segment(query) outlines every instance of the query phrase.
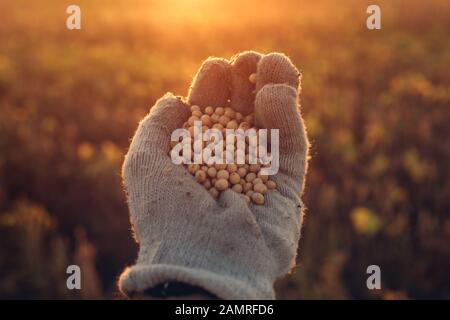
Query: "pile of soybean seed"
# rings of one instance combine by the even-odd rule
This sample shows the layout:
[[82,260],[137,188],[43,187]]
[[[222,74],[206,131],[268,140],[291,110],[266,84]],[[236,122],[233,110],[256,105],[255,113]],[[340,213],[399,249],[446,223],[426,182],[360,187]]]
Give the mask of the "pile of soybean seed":
[[[187,165],[188,171],[195,177],[196,181],[204,186],[214,198],[217,198],[221,193],[229,188],[243,196],[247,203],[253,202],[254,204],[263,205],[265,201],[265,194],[272,189],[277,187],[275,181],[269,179],[269,176],[260,174],[261,169],[265,165],[249,163],[248,145],[246,145],[245,164],[191,164]],[[243,115],[229,107],[218,107],[214,108],[208,105],[203,111],[198,105],[191,105],[191,115],[186,123],[182,127],[190,131],[191,137],[194,137],[194,121],[202,121],[202,133],[211,128],[219,129],[222,133],[225,142],[226,129],[243,129],[244,131],[253,128],[257,133],[258,129],[254,127],[254,114]],[[249,79],[253,84],[255,81],[255,74],[252,74]],[[226,145],[224,143],[224,155]],[[266,153],[270,156],[270,152]]]

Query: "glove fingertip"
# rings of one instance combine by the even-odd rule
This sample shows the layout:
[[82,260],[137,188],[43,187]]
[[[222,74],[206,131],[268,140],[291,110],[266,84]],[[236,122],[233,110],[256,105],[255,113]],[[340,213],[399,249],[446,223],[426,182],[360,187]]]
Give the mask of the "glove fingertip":
[[231,73],[231,107],[237,111],[246,114],[253,112],[254,99],[255,95],[255,85],[249,81],[249,76],[257,71],[257,65],[263,55],[254,51],[245,51],[236,55],[232,58]]
[[203,63],[193,80],[188,95],[188,103],[191,105],[198,105],[203,109],[208,106],[218,107],[223,106],[227,103],[230,93],[230,86],[229,82],[230,72],[230,66],[228,60],[221,58],[209,58],[203,62]]
[[273,83],[286,84],[295,88],[299,88],[301,76],[301,74],[291,61],[287,56],[281,53],[270,53],[262,58],[258,64],[257,75],[257,81],[256,88],[258,92],[265,84]]

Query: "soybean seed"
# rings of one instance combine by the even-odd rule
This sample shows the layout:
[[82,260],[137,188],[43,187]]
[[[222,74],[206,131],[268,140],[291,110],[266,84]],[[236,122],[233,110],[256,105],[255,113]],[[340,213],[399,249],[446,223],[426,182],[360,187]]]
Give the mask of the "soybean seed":
[[256,178],[252,181],[253,185],[260,183],[263,183],[261,179],[260,178]]
[[217,179],[217,180],[214,185],[215,188],[219,191],[223,191],[227,189],[229,185],[228,181],[225,179]]
[[212,178],[216,177],[217,173],[217,169],[214,167],[209,167],[207,171],[208,176]]
[[204,182],[206,179],[206,173],[204,171],[200,170],[195,173],[195,179],[198,180],[196,181],[201,183]]
[[243,167],[239,167],[237,171],[240,177],[245,177],[246,173],[247,175],[247,170]]
[[256,183],[258,184],[254,184],[253,189],[254,191],[259,193],[261,194],[265,194],[267,191],[267,186],[262,183]]
[[230,183],[236,185],[234,184],[239,184],[240,180],[240,175],[239,177],[238,173],[234,172],[230,174],[229,179]]
[[230,118],[231,119],[235,118],[236,113],[233,109],[229,108],[228,107],[225,111],[224,115]]
[[247,182],[251,182],[255,179],[256,175],[255,173],[251,172],[247,174],[245,179]]
[[251,195],[251,200],[256,204],[260,205],[264,204],[265,200],[263,195],[261,193],[255,192]]
[[201,111],[201,108],[200,107],[196,105],[192,105],[190,109],[192,111],[190,112]]
[[238,193],[242,193],[243,189],[242,185],[240,184],[235,184],[234,186],[233,184],[232,190]]
[[220,107],[218,107],[215,109],[215,113],[219,115],[219,116],[223,115],[225,111],[224,108]]
[[202,115],[200,119],[202,121],[202,125],[207,126],[208,126],[208,127],[212,125],[211,119],[209,115],[205,114],[206,115]]
[[212,115],[214,112],[214,108],[210,106],[209,106],[205,108],[205,114],[210,115]]
[[230,121],[226,124],[226,128],[228,129],[232,129],[234,130],[238,128],[238,124],[236,120],[232,120]]
[[226,179],[226,181],[229,177],[229,172],[225,170],[219,170],[217,173],[217,178],[220,179]]
[[228,122],[230,122],[230,118],[224,115],[222,115],[219,119],[219,123],[223,125],[224,127],[227,126]]
[[201,111],[196,111],[198,110],[192,112],[192,116],[194,116],[198,118],[202,117],[202,115],[203,115]]
[[275,189],[276,187],[276,182],[272,180],[268,180],[266,183],[266,184],[269,190],[270,189]]
[[215,114],[212,114],[210,118],[211,118],[211,122],[213,123],[217,123],[219,121],[220,115],[213,113]]
[[190,164],[188,167],[188,171],[192,174],[194,174],[199,170],[200,166],[197,164]]
[[245,192],[249,191],[253,189],[253,184],[249,183],[251,182],[246,182],[244,185],[244,192]]

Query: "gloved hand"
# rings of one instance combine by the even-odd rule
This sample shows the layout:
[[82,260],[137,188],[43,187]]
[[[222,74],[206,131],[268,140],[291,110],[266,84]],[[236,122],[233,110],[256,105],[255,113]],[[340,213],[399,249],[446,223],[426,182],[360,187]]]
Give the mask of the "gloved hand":
[[[136,264],[124,270],[119,280],[119,289],[128,296],[132,296],[156,285],[169,281],[181,282],[202,288],[222,299],[274,299],[273,285],[275,280],[287,274],[294,265],[302,222],[302,205],[300,197],[303,191],[307,164],[308,142],[298,105],[299,73],[287,57],[278,53],[264,55],[254,52],[244,52],[234,57],[230,62],[224,59],[210,58],[205,61],[194,79],[187,100],[189,105],[224,107],[229,99],[232,108],[245,114],[254,111],[257,127],[270,129],[275,128],[280,129],[280,170],[273,178],[277,184],[277,189],[268,191],[264,205],[247,204],[242,196],[229,189],[215,200],[202,185],[198,184],[184,166],[173,164],[169,155],[171,133],[175,128],[180,128],[190,115],[190,109],[183,99],[169,93],[161,98],[141,122],[133,139],[123,165],[123,179],[127,191],[131,222],[134,228],[134,236],[140,247]],[[254,85],[249,82],[249,75],[256,72],[257,76],[256,91]]]

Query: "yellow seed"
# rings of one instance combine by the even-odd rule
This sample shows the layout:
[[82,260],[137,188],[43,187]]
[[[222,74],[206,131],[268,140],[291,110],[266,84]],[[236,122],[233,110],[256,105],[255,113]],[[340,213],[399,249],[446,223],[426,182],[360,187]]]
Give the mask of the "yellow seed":
[[204,111],[205,111],[205,114],[210,115],[212,115],[214,112],[214,108],[210,106],[206,107]]
[[233,184],[232,190],[238,193],[242,193],[243,189],[242,185],[240,184],[235,184],[234,186]]
[[243,190],[244,192],[248,192],[248,191],[252,190],[253,186],[252,183],[248,182],[246,182],[243,186]]
[[212,187],[211,180],[207,178],[204,182],[203,185],[206,189],[210,189]]
[[250,73],[249,80],[250,82],[254,84],[256,84],[257,76],[257,74],[256,73],[252,73],[251,75]]
[[223,115],[225,111],[224,108],[220,107],[217,107],[215,110],[215,114],[219,115],[219,116]]
[[209,193],[215,198],[217,198],[219,194],[219,191],[214,187],[213,187],[209,189]]
[[265,200],[263,195],[261,193],[255,192],[251,195],[251,200],[256,204],[260,205],[264,204]]
[[229,172],[225,170],[219,170],[217,173],[217,178],[220,179],[228,179],[229,177]]
[[196,105],[192,105],[190,109],[192,113],[193,112],[196,111],[201,111],[201,108],[200,107]]
[[236,114],[236,113],[233,109],[229,108],[226,108],[224,115],[230,118],[231,119],[235,118]]
[[240,175],[239,177],[238,173],[234,172],[232,173],[231,173],[229,177],[229,181],[233,184],[239,184],[240,180]]
[[245,195],[243,195],[244,198],[247,203],[248,204],[249,204],[251,200],[249,196]]
[[206,173],[207,172],[200,170],[195,173],[195,178],[197,181],[198,182],[203,183],[206,179]]
[[[253,164],[248,163],[250,159],[254,154],[257,148],[250,149],[247,153],[241,150],[240,159],[245,157],[245,163],[217,164],[210,162],[206,162],[208,165],[191,164],[187,166],[187,171],[194,175],[195,179],[205,187],[215,197],[228,188],[232,188],[235,192],[245,194],[246,201],[258,204],[264,204],[265,200],[264,195],[270,189],[276,189],[277,185],[274,181],[270,180],[268,175],[262,175],[260,171],[265,166],[257,163]],[[182,126],[190,131],[191,137],[194,137],[194,121],[202,121],[202,133],[211,128],[217,129],[222,132],[224,139],[226,136],[226,129],[236,129],[238,128],[243,130],[254,129],[257,133],[258,129],[254,127],[254,112],[245,116],[229,107],[220,107],[216,108],[208,106],[202,110],[199,106],[193,105],[191,108],[191,116]],[[235,147],[236,139],[231,139],[227,142],[225,138],[226,145],[224,145],[223,156],[226,161],[234,160],[237,161],[238,154],[226,151],[228,145]],[[248,79],[253,82],[256,81],[256,74],[252,74]],[[258,149],[262,156],[268,151],[264,149]],[[200,141],[201,146],[208,145],[209,141]],[[188,146],[193,148],[193,139],[190,139]],[[246,137],[246,144],[250,147],[249,142],[251,140]],[[215,151],[211,154],[214,158]],[[172,145],[177,145],[175,141]]]
[[243,167],[239,167],[237,171],[240,177],[245,177],[246,173],[247,175],[247,170]]
[[192,116],[194,116],[198,118],[201,118],[203,114],[202,113],[201,111],[196,111],[198,110],[192,112]]
[[227,125],[230,120],[230,118],[224,115],[222,115],[219,119],[219,123],[223,125],[224,127],[227,126]]
[[238,124],[236,120],[233,120],[229,121],[226,125],[227,129],[232,129],[234,130],[238,128]]
[[215,188],[219,191],[223,191],[227,189],[229,185],[228,181],[225,179],[217,179],[217,180],[214,185]]
[[259,193],[261,194],[265,194],[267,191],[267,186],[262,183],[256,183],[258,184],[254,184],[253,189],[254,191]]
[[209,167],[207,171],[208,176],[212,178],[216,177],[217,173],[217,169],[214,167]]
[[251,172],[247,174],[245,179],[247,182],[251,182],[256,178],[256,174],[252,172]]
[[252,181],[253,185],[260,183],[263,183],[261,179],[260,178],[256,178]]
[[266,184],[269,190],[270,189],[275,189],[276,187],[276,182],[272,180],[268,180],[266,183]]
[[215,114],[212,114],[210,118],[211,118],[211,122],[214,124],[218,122],[220,117],[220,115],[213,113]]
[[202,121],[202,125],[210,127],[212,124],[210,117],[211,116],[204,114],[206,115],[202,115],[200,119]]
[[191,174],[195,174],[200,168],[201,167],[197,164],[190,164],[189,163],[188,170]]

